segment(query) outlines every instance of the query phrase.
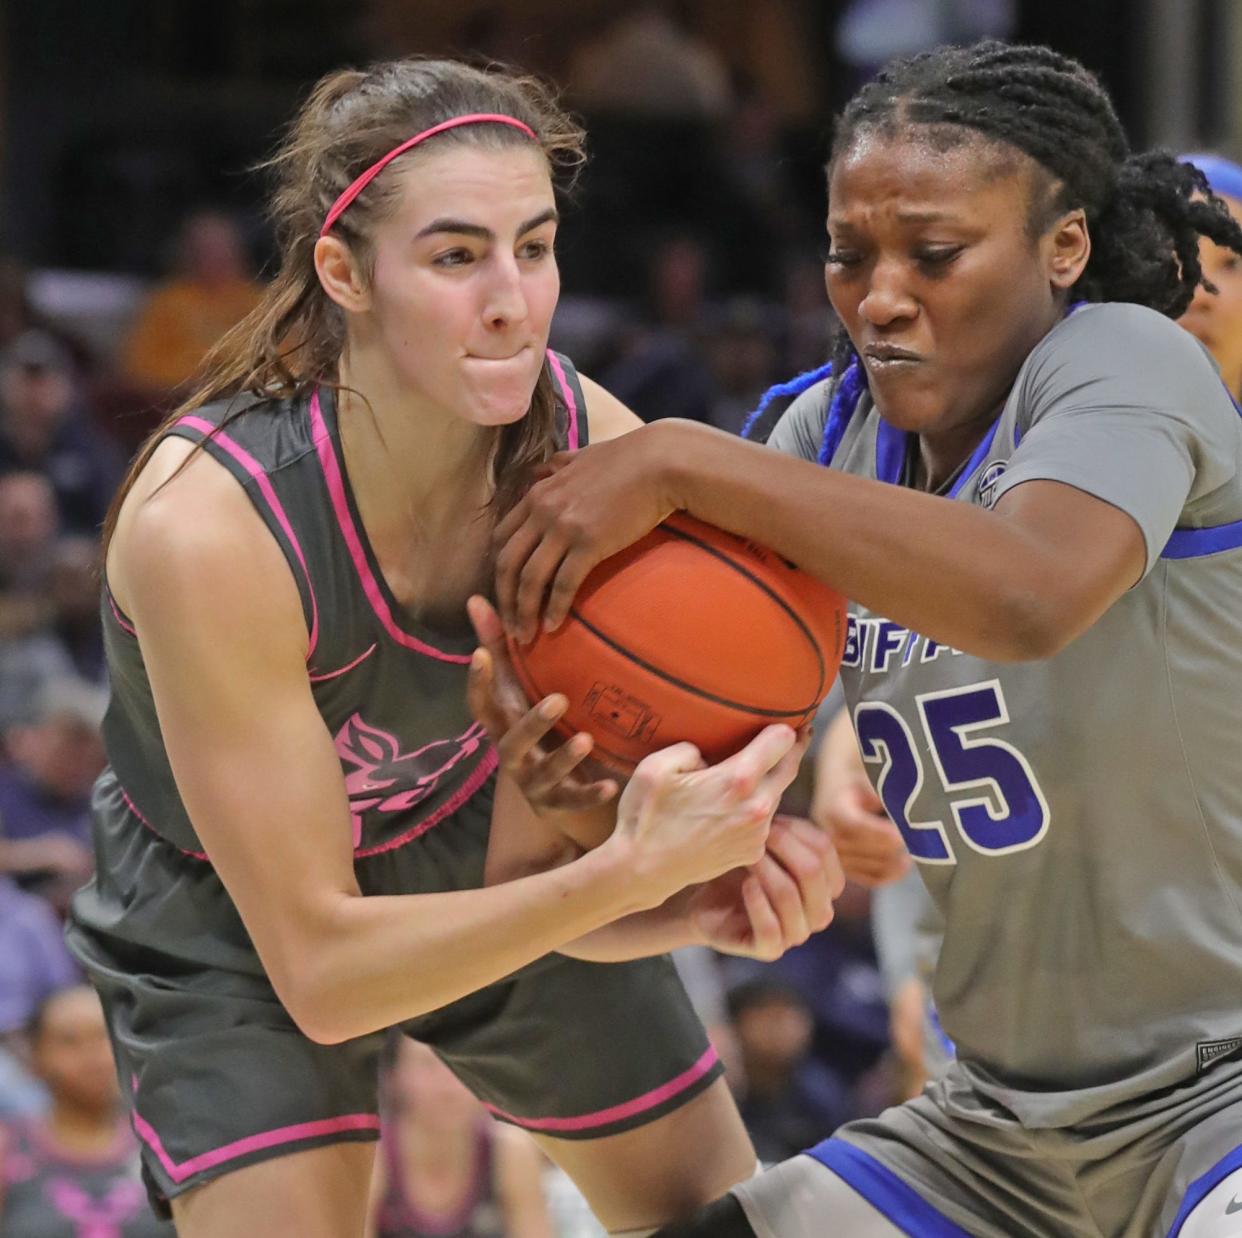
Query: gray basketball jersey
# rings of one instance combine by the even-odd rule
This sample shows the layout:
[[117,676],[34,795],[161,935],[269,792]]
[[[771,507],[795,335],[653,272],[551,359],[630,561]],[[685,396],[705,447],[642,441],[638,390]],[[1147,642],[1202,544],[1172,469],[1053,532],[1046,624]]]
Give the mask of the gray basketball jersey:
[[[315,702],[335,742],[350,803],[355,859],[387,853],[420,836],[471,798],[496,772],[496,754],[482,726],[470,716],[465,695],[468,665],[476,641],[464,614],[454,631],[435,631],[406,613],[388,588],[359,516],[344,460],[332,392],[322,387],[304,399],[253,401],[238,416],[227,402],[201,408],[179,420],[168,432],[198,442],[238,480],[283,552],[300,592],[308,635],[307,674]],[[145,826],[193,857],[207,859],[177,790],[163,742],[140,646],[130,623],[105,591],[104,627],[113,694],[103,728],[110,763],[96,790],[97,840]],[[557,447],[584,445],[587,431],[581,388],[569,359],[549,351],[547,362],[558,401]],[[108,805],[123,804],[120,820]]]
[[[1121,1105],[1131,1109],[1211,1068],[1240,1070],[1242,1049],[1242,420],[1200,345],[1164,316],[1131,304],[1083,306],[1055,327],[1028,356],[997,419],[971,459],[944,488],[946,498],[988,507],[1021,482],[1044,478],[1074,486],[1127,512],[1141,528],[1148,550],[1145,576],[1084,634],[1055,656],[1035,663],[995,663],[948,647],[855,605],[841,677],[867,768],[946,922],[935,986],[936,1006],[961,1058],[955,1076],[1032,1127],[1068,1126]],[[913,442],[879,418],[865,390],[831,457],[832,466],[862,476],[904,485]],[[832,391],[822,382],[792,404],[769,440],[777,448],[814,461],[821,447]]]

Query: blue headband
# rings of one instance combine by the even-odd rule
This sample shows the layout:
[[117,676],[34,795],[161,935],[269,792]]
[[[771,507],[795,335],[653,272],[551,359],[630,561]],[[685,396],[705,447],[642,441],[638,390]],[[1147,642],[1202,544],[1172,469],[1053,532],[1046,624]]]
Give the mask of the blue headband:
[[1181,160],[1192,164],[1203,172],[1212,190],[1242,202],[1242,167],[1220,156],[1204,153],[1189,153],[1180,156]]

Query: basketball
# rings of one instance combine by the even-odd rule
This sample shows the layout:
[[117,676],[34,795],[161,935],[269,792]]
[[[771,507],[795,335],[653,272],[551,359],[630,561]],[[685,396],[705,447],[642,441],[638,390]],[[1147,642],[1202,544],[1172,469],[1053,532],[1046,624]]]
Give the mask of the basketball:
[[845,601],[837,592],[796,568],[768,548],[678,513],[632,546],[599,564],[587,577],[565,622],[553,633],[542,632],[526,647],[509,641],[510,657],[528,698],[534,702],[551,693],[564,693],[570,706],[555,728],[564,738],[585,730],[597,741],[592,755],[614,772],[627,775],[646,754],[684,740],[695,744],[710,764],[737,752],[765,726],[779,722],[798,728],[812,718],[836,676],[845,643]]

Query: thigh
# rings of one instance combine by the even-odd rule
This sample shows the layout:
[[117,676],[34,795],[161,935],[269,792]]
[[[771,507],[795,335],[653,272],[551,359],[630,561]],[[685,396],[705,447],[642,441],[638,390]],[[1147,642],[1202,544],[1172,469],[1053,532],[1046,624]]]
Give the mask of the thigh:
[[262,1234],[266,1238],[363,1238],[375,1149],[375,1144],[347,1143],[318,1147],[247,1166],[184,1193],[171,1202],[178,1238],[218,1238],[222,1235]]
[[718,1079],[703,1092],[674,1111],[634,1129],[613,1136],[573,1141],[536,1134],[543,1151],[573,1179],[604,1226],[610,1231],[644,1230],[690,1214],[754,1172],[757,1158],[723,1079]]
[[1128,1238],[1226,1238],[1242,1238],[1242,1096],[1236,1102],[1205,1115],[1173,1143],[1151,1175],[1133,1227],[1125,1231]]

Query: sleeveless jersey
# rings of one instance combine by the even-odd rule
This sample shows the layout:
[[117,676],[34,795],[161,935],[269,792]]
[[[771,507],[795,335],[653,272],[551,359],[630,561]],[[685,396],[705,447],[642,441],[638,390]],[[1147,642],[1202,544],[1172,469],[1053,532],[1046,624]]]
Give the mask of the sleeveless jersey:
[[[1148,555],[1144,577],[1084,634],[1048,660],[1002,664],[963,653],[854,605],[841,675],[866,767],[946,921],[934,995],[944,1029],[960,1051],[951,1079],[1034,1127],[1065,1127],[1104,1113],[1158,1108],[1160,1090],[1202,1085],[1242,1069],[1242,636],[1242,419],[1198,342],[1160,314],[1135,305],[1107,304],[1081,307],[1052,330],[1027,357],[999,416],[971,458],[942,491],[951,500],[987,507],[1025,480],[1048,479],[1071,485],[1128,513],[1142,530]],[[865,390],[830,460],[833,466],[863,477],[907,485],[913,440],[880,419]],[[818,456],[832,393],[828,381],[808,390],[786,411],[769,444],[812,461]]]
[[108,1155],[89,1159],[70,1156],[56,1147],[38,1123],[23,1123],[0,1129],[0,1174],[3,1202],[0,1206],[0,1233],[7,1238],[173,1238],[173,1226],[154,1217],[139,1175],[138,1146],[127,1130],[120,1128],[116,1149]]
[[463,1200],[451,1214],[432,1214],[419,1207],[409,1196],[404,1174],[403,1161],[396,1127],[385,1128],[381,1145],[387,1172],[387,1185],[377,1221],[377,1238],[505,1238],[504,1220],[494,1187],[494,1162],[495,1136],[490,1124],[480,1123],[476,1137],[472,1177]]
[[[350,802],[355,859],[389,853],[426,832],[469,800],[493,775],[497,757],[482,727],[471,718],[466,703],[467,668],[476,641],[463,614],[461,629],[446,634],[414,621],[390,592],[367,539],[346,471],[332,392],[322,387],[307,399],[255,401],[215,434],[211,433],[231,409],[228,403],[206,406],[182,418],[168,432],[195,441],[238,480],[281,549],[298,586],[308,633],[306,667],[315,702],[336,745]],[[178,793],[163,742],[139,642],[131,624],[105,590],[104,627],[112,695],[102,731],[110,763],[94,793],[97,816],[118,802],[139,823],[195,858],[208,859]],[[573,449],[586,442],[585,404],[575,371],[567,359],[549,351],[547,362],[558,398],[557,447]]]

